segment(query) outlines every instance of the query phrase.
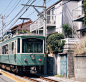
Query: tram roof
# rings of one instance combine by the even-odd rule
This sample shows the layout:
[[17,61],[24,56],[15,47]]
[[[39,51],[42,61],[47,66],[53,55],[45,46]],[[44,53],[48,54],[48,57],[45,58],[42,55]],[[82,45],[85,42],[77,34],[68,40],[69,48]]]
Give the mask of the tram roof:
[[42,35],[30,33],[28,34],[23,34],[15,35],[12,37],[2,42],[0,42],[0,45],[3,45],[12,41],[16,40],[18,38],[23,38],[21,39],[25,38],[29,38],[27,37],[32,38],[37,38],[42,39],[46,38]]
[[37,36],[41,37],[45,37],[44,36],[40,34],[29,33],[27,34],[22,34],[12,36],[15,37],[21,36],[19,37],[26,36],[32,36],[37,37]]

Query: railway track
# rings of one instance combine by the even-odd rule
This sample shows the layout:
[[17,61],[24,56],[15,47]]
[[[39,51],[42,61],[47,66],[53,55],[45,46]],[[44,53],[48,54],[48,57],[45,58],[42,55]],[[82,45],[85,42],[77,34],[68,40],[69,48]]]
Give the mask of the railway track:
[[[13,80],[17,82],[60,82],[55,80],[52,80],[53,79],[45,78],[45,77],[37,76],[38,79],[31,78],[27,76],[22,76],[23,77],[19,76],[17,77],[18,76],[7,72],[3,70],[0,71],[0,73],[8,77],[8,78],[11,78]],[[40,79],[40,80],[37,80]],[[39,78],[38,77],[39,77]],[[26,80],[25,79],[26,79]]]
[[[40,79],[43,80],[47,81],[48,82],[60,82],[58,81],[46,78],[40,76]],[[41,82],[39,81],[34,79],[24,76],[24,78],[29,80],[33,82]]]

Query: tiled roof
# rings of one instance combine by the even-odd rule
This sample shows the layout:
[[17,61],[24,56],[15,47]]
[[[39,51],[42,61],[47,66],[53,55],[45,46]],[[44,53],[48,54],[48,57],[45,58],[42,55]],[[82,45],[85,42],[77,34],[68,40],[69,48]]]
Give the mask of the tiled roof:
[[[22,24],[18,24],[20,25],[17,25],[11,28],[10,30],[12,30],[22,25]],[[24,25],[32,23],[32,21],[30,20],[24,23],[23,24]]]

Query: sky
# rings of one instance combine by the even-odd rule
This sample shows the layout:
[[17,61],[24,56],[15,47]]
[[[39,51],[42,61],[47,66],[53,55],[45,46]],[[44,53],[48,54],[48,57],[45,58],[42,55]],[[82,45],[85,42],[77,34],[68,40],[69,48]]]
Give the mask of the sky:
[[[31,5],[43,6],[43,0],[0,0],[0,36],[2,32],[1,30],[2,28],[2,15],[4,19],[3,20],[4,27],[3,28],[3,33],[7,32],[6,31],[14,26],[22,23],[22,21],[23,20],[17,19],[21,17],[24,18],[29,18],[33,21],[35,21],[37,19],[37,15],[38,13],[32,8],[34,7],[30,7],[28,8],[28,6],[25,6],[25,7],[22,5],[20,4],[26,4],[28,1],[28,5],[30,5],[33,1],[35,2]],[[53,4],[59,0],[46,0],[46,6],[48,7],[52,5]],[[44,8],[36,8],[41,12],[43,9]],[[26,10],[27,8],[27,11],[24,10]]]

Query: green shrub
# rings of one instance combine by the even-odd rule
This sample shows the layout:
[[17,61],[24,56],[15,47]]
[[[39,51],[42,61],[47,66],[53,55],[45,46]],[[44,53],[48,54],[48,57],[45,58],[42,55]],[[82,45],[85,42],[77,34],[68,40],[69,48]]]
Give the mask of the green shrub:
[[82,8],[83,6],[84,15],[83,22],[84,20],[84,25],[86,25],[86,0],[84,0],[83,3]]
[[68,26],[70,25],[67,24],[63,24],[62,28],[63,26],[63,30],[65,37],[70,38],[72,37],[72,28]]
[[53,53],[58,53],[62,52],[64,43],[65,43],[65,40],[61,40],[63,41],[60,40],[64,38],[63,34],[57,33],[53,34],[52,34],[47,38],[47,42],[50,48]]

